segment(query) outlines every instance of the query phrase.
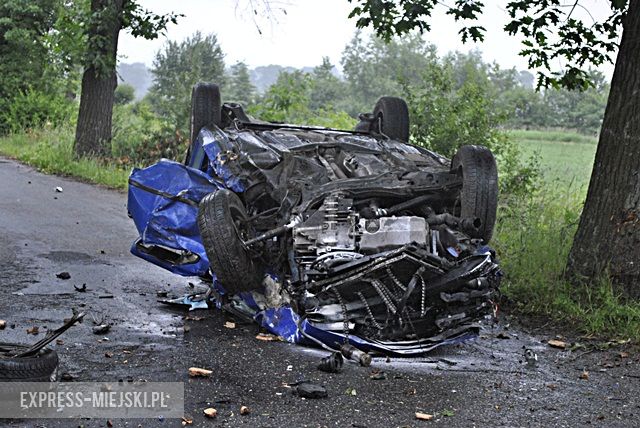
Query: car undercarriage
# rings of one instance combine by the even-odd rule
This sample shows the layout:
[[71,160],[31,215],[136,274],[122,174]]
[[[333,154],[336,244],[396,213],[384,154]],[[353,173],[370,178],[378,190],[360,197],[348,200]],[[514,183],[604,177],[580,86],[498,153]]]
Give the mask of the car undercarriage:
[[[182,275],[197,275],[208,281],[224,307],[237,314],[264,319],[264,311],[286,307],[297,330],[296,338],[335,350],[347,341],[362,349],[391,354],[416,354],[477,331],[480,324],[492,319],[501,274],[493,251],[487,245],[492,236],[497,202],[497,171],[491,151],[481,146],[462,146],[452,160],[408,143],[408,114],[403,100],[383,96],[371,114],[362,115],[354,131],[349,131],[262,122],[248,117],[237,104],[220,105],[216,85],[194,88],[192,115],[192,144],[184,165],[170,163],[132,172],[129,207],[141,235],[132,248],[133,253]],[[186,179],[159,185],[170,173]]]

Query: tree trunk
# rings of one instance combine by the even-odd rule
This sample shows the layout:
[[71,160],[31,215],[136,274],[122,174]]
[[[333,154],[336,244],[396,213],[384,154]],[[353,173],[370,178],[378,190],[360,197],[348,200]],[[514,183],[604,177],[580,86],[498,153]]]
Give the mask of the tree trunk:
[[123,7],[125,0],[91,0],[91,11],[93,16],[101,16],[90,28],[88,36],[89,41],[88,46],[89,53],[93,58],[86,67],[83,75],[79,113],[77,123],[75,143],[75,153],[79,156],[108,156],[111,152],[112,115],[114,99],[114,92],[117,85],[116,70],[116,61],[118,38],[122,23],[121,19]]
[[593,280],[602,274],[608,274],[627,296],[640,299],[640,217],[640,54],[640,1],[631,1],[624,22],[624,28],[599,141],[594,165],[584,209],[568,260],[567,271],[569,278]]

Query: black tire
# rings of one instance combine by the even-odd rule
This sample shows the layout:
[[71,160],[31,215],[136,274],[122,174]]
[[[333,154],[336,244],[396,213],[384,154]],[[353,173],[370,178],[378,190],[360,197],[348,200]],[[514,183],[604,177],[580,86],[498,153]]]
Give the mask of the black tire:
[[239,292],[257,289],[262,282],[263,272],[257,261],[253,260],[243,243],[243,241],[248,239],[247,233],[242,224],[247,218],[245,208],[237,195],[229,190],[222,189],[206,195],[199,204],[198,225],[211,269],[227,292],[234,294]]
[[190,123],[190,142],[193,142],[202,128],[206,126],[211,127],[212,125],[221,126],[221,97],[218,85],[211,83],[198,83],[193,86],[191,100]]
[[496,161],[491,151],[484,146],[469,145],[461,147],[454,156],[451,163],[451,170],[462,177],[463,185],[460,195],[459,208],[453,212],[462,218],[480,218],[481,226],[473,238],[480,238],[487,242],[491,240],[496,219],[498,196],[498,177]]
[[29,346],[17,344],[0,342],[0,382],[47,382],[55,380],[56,370],[59,362],[57,353],[53,350],[49,348],[45,348],[39,351],[37,355],[29,357],[13,357],[6,355],[24,352]]
[[373,110],[374,119],[380,123],[380,132],[392,139],[407,142],[409,141],[409,116],[408,107],[406,103],[403,99],[395,97],[381,97],[377,102]]

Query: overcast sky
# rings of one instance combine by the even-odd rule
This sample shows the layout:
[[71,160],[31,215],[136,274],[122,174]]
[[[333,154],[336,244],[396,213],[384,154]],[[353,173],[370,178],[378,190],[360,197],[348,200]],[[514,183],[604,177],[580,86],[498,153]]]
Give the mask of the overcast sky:
[[[178,20],[178,24],[169,26],[166,36],[152,41],[134,38],[126,32],[121,33],[119,52],[121,62],[142,62],[150,66],[156,53],[167,39],[181,41],[196,31],[204,33],[215,33],[226,56],[227,65],[244,60],[250,67],[273,64],[298,67],[319,65],[323,56],[328,56],[334,64],[338,66],[342,51],[355,32],[355,21],[347,18],[353,6],[346,0],[297,0],[269,1],[272,12],[267,14],[263,6],[258,7],[258,16],[252,12],[251,4],[263,5],[265,0],[140,0],[141,5],[157,13],[177,12],[186,15]],[[526,61],[517,55],[521,47],[518,39],[509,36],[501,30],[508,18],[502,6],[507,0],[489,0],[481,23],[487,30],[485,42],[477,45],[472,43],[462,44],[457,33],[460,28],[449,16],[439,13],[432,20],[432,30],[423,37],[436,45],[441,54],[456,50],[467,51],[474,48],[481,49],[486,61],[496,61],[503,67],[527,68]],[[584,0],[580,2],[596,18],[606,16],[609,9],[607,0]],[[580,9],[574,13],[579,16],[588,17],[586,10]],[[602,70],[609,73],[611,66]]]

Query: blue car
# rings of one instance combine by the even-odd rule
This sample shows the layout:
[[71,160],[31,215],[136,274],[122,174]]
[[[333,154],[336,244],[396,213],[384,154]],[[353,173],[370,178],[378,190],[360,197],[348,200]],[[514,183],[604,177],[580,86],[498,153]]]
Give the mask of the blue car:
[[365,351],[404,355],[424,353],[436,346],[472,336],[491,317],[501,274],[493,251],[489,246],[496,218],[498,180],[495,159],[487,147],[463,145],[451,160],[409,142],[409,112],[402,98],[381,97],[370,113],[362,114],[355,130],[340,130],[260,121],[248,116],[239,104],[222,103],[217,85],[200,83],[192,89],[191,144],[184,163],[163,160],[145,169],[134,170],[130,178],[129,210],[141,237],[132,246],[132,253],[180,275],[201,277],[214,290],[218,305],[236,314],[248,316],[290,341],[313,343],[335,350],[347,341]]

